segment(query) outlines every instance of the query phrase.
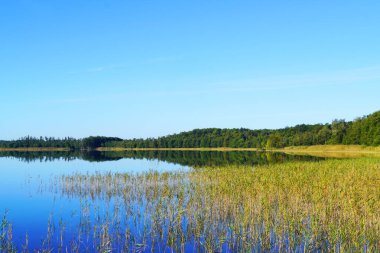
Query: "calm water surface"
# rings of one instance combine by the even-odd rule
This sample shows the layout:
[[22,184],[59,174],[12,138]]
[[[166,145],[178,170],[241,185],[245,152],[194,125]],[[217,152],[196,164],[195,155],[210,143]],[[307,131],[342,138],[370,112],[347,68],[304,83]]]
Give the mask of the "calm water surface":
[[[0,194],[0,213],[6,215],[6,219],[12,224],[13,239],[18,247],[25,243],[26,233],[28,237],[28,249],[35,249],[44,244],[50,232],[57,242],[59,235],[59,231],[64,231],[66,244],[76,235],[87,216],[88,221],[93,221],[98,216],[113,215],[115,211],[115,203],[120,199],[112,198],[105,200],[101,198],[91,200],[82,196],[62,194],[56,187],[57,179],[69,175],[103,175],[109,173],[127,173],[136,174],[148,171],[157,171],[161,173],[169,171],[187,171],[196,168],[208,166],[239,165],[250,165],[278,163],[296,160],[313,160],[321,159],[303,156],[292,156],[276,153],[238,152],[207,152],[185,151],[151,151],[149,152],[92,152],[88,153],[48,152],[0,152],[0,171],[1,175]],[[82,210],[88,210],[89,214],[84,214]],[[122,216],[128,216],[124,212]],[[138,231],[131,231],[132,234]]]

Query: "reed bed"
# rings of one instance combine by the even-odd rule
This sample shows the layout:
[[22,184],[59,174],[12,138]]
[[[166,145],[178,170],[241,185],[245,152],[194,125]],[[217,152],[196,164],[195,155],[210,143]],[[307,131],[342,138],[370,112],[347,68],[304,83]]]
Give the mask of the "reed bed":
[[[113,173],[89,175],[73,174],[53,179],[51,183],[57,194],[70,198],[80,198],[83,203],[81,213],[82,218],[76,233],[69,242],[64,239],[50,245],[48,249],[75,252],[249,252],[358,252],[376,252],[380,250],[380,161],[376,159],[353,159],[351,160],[329,160],[317,162],[296,162],[254,167],[239,167],[205,168],[182,172],[159,173],[154,171],[138,174],[121,174]],[[9,239],[1,242],[0,253],[10,246]],[[99,211],[100,207],[93,203],[99,203],[108,207],[106,212]]]

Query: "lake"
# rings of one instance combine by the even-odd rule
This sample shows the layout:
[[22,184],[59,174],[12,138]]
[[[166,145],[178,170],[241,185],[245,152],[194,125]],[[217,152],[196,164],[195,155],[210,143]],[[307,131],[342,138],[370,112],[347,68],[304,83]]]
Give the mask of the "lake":
[[[220,175],[231,167],[238,174],[247,170],[244,175],[252,173],[255,167],[263,168],[274,165],[322,162],[326,159],[307,156],[288,155],[281,153],[249,152],[237,151],[233,152],[201,151],[147,151],[95,152],[0,152],[0,171],[2,179],[0,186],[0,213],[4,215],[2,230],[6,236],[1,237],[3,247],[19,251],[23,248],[33,251],[34,249],[67,252],[120,252],[124,251],[139,252],[203,252],[214,251],[233,252],[237,249],[243,249],[245,244],[250,242],[252,251],[266,251],[259,239],[266,233],[263,223],[257,223],[254,230],[259,234],[255,242],[249,238],[237,240],[234,234],[244,233],[244,226],[235,231],[231,226],[236,222],[236,212],[234,204],[233,198],[239,199],[240,195],[231,198],[229,188],[239,188],[244,183],[232,181],[230,186],[223,186],[233,175],[228,175],[219,182],[217,193],[206,185],[215,183],[212,175]],[[276,237],[275,230],[271,230],[269,237],[273,246],[273,251],[281,251],[281,242],[287,241],[287,247],[291,247],[290,236]],[[201,202],[206,208],[209,203],[214,203],[207,216],[199,210]],[[305,242],[293,246],[298,250],[304,250],[309,245]],[[220,196],[225,189],[227,195]],[[224,211],[222,203],[226,203]]]

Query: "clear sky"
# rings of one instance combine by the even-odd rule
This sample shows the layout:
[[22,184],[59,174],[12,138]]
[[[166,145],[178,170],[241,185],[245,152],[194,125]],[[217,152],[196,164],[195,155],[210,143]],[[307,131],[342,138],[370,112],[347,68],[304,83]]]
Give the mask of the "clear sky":
[[237,1],[206,0],[177,1],[67,0],[63,1],[39,0],[2,0],[0,10],[0,139],[10,139],[26,136],[84,137],[91,135],[119,136],[123,138],[140,137],[154,137],[197,128],[213,127],[228,128],[278,128],[303,123],[325,123],[337,118],[351,119],[380,110],[380,0],[374,0],[285,0],[261,0]]

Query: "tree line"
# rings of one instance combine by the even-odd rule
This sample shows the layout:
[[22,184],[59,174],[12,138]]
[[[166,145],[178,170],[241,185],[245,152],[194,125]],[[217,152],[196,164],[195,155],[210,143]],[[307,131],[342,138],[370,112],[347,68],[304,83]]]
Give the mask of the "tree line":
[[106,143],[111,142],[119,142],[124,140],[116,137],[92,136],[81,139],[77,139],[69,137],[64,138],[42,137],[37,138],[35,137],[27,136],[17,140],[13,140],[9,141],[0,140],[0,148],[62,148],[72,150],[80,150],[93,149],[99,147],[105,146]]
[[262,130],[238,129],[221,129],[217,128],[197,129],[190,131],[158,138],[138,139],[133,139],[116,142],[109,142],[104,145],[108,147],[141,148],[197,148],[208,147],[213,148],[220,147],[243,148],[257,148],[261,149],[274,148],[280,148],[290,146],[301,146],[335,144],[376,146],[380,144],[380,110],[370,115],[358,118],[353,121],[335,120],[328,124],[317,124],[309,125],[303,124],[292,127],[287,127],[282,129],[272,130],[266,129]]
[[32,147],[50,147],[76,149],[93,149],[99,147],[143,148],[215,148],[220,147],[243,148],[256,148],[260,149],[279,148],[290,146],[301,146],[333,144],[358,145],[376,146],[380,145],[380,110],[370,115],[358,118],[353,121],[335,120],[328,124],[317,124],[309,125],[303,124],[292,127],[274,130],[267,129],[259,130],[252,130],[243,128],[237,129],[222,129],[218,128],[196,129],[189,131],[157,138],[137,139],[129,139],[125,140],[114,137],[93,136],[82,139],[64,138],[65,139],[27,137],[12,141],[0,141],[0,147],[7,148]]

